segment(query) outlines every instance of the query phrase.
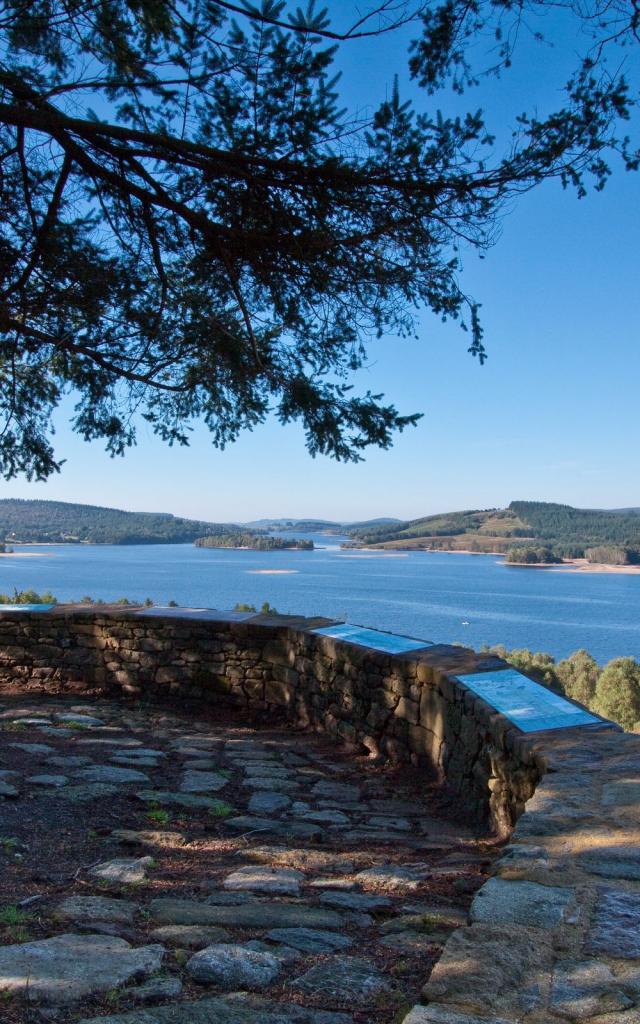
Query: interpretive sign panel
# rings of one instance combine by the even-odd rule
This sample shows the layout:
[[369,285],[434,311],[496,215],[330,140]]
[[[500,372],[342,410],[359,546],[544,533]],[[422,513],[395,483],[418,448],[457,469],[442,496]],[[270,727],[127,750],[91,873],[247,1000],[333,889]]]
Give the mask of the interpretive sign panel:
[[51,610],[55,605],[48,603],[42,604],[0,604],[0,612],[45,612]]
[[524,733],[587,725],[600,724],[602,720],[570,702],[515,670],[505,669],[499,671],[456,676],[462,683],[513,722]]
[[430,641],[420,640],[366,628],[347,623],[316,629],[311,632],[392,654],[398,654],[420,649],[433,645]]

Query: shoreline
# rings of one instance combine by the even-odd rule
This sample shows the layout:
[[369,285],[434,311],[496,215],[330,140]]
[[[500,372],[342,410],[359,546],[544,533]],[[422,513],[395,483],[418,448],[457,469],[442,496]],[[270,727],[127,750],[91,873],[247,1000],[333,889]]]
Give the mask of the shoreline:
[[509,568],[541,570],[564,573],[640,575],[640,565],[618,565],[603,563],[590,563],[585,558],[566,559],[559,563],[554,562],[544,563],[506,562],[506,552],[490,551],[473,551],[466,549],[459,549],[451,550],[435,548],[424,548],[412,547],[391,549],[387,548],[363,548],[357,549],[351,549],[372,554],[407,554],[412,553],[478,556],[488,556],[499,559],[501,564]]

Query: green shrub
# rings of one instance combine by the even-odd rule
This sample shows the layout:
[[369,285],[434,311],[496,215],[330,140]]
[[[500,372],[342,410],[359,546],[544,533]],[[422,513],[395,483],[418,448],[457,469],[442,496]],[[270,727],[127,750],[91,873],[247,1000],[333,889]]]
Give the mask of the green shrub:
[[562,687],[567,696],[588,707],[592,706],[595,696],[597,684],[601,670],[594,658],[582,648],[557,664],[556,673]]
[[22,591],[15,589],[12,595],[0,594],[0,604],[56,604],[57,600],[48,590],[41,595],[34,590],[30,589]]
[[631,657],[622,657],[609,662],[601,674],[597,683],[593,708],[597,713],[616,722],[629,732],[640,719],[640,665]]

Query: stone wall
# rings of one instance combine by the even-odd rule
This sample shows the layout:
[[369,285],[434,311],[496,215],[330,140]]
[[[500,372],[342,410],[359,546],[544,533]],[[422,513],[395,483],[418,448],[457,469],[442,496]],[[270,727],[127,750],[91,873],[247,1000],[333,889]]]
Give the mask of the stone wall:
[[121,693],[126,698],[147,697],[233,703],[246,709],[283,712],[294,725],[322,730],[355,749],[365,748],[375,757],[410,763],[450,784],[475,819],[489,819],[500,834],[508,833],[544,771],[544,760],[524,742],[518,730],[455,679],[455,673],[503,666],[502,662],[460,648],[445,646],[428,647],[406,655],[389,655],[311,633],[316,621],[256,616],[237,621],[231,616],[203,620],[111,610],[60,609],[43,614],[3,613],[0,617],[0,688],[19,686],[25,690]]

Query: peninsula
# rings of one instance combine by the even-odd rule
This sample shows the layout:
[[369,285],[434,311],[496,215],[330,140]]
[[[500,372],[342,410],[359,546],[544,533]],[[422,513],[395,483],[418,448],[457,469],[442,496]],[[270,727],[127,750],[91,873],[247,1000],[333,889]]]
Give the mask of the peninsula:
[[515,501],[504,509],[471,510],[440,514],[371,529],[351,529],[348,546],[368,549],[444,551],[506,555],[505,564],[517,566],[550,566],[568,571],[640,571],[640,509],[604,510],[581,509],[555,503]]

